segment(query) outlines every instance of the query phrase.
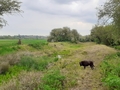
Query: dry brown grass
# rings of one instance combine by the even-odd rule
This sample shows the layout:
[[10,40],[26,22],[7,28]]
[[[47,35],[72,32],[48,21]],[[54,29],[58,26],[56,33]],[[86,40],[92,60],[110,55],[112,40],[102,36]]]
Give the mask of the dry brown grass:
[[41,72],[33,72],[35,71],[29,72],[24,72],[26,71],[22,72],[21,73],[18,77],[17,77],[10,80],[9,82],[2,84],[2,86],[0,86],[0,90],[35,90],[33,89],[39,90],[38,87],[40,85],[42,74]]

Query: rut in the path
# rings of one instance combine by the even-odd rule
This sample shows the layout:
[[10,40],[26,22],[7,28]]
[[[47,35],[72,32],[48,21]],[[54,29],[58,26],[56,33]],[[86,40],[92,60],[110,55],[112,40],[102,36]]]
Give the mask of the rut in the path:
[[93,61],[95,65],[95,69],[94,70],[90,70],[92,69],[88,66],[86,69],[83,69],[83,67],[80,67],[81,70],[79,71],[75,71],[78,72],[78,76],[76,77],[79,77],[77,81],[77,84],[79,84],[74,87],[69,89],[70,90],[107,90],[103,85],[101,81],[101,71],[100,64],[106,55],[111,53],[114,52],[115,52],[115,50],[106,46],[102,45],[93,45],[95,46],[91,46],[84,49],[83,52],[87,53],[81,58],[81,57],[80,53],[77,53],[80,55],[75,54],[74,57],[78,57],[79,58],[83,59],[84,60],[91,60]]

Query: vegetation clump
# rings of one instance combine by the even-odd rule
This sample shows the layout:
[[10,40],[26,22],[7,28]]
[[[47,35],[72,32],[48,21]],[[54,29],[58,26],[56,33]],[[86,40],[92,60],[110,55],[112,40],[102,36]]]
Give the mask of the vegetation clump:
[[40,89],[43,90],[63,90],[64,88],[64,84],[65,76],[61,75],[59,70],[53,70],[48,72],[47,72],[42,79],[42,84],[41,82]]
[[106,56],[106,57],[101,66],[103,75],[103,79],[102,80],[107,87],[108,85],[109,90],[120,90],[120,60],[119,53],[115,53],[117,54],[113,54]]

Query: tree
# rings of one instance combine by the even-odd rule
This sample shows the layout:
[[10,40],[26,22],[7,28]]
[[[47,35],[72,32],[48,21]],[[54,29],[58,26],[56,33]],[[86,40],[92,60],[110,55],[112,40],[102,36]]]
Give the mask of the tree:
[[63,40],[64,41],[70,41],[70,37],[71,31],[69,27],[63,27],[62,33],[64,34],[62,34]]
[[79,42],[79,38],[80,36],[76,29],[73,29],[71,32],[71,42],[77,43],[78,40]]
[[[99,38],[101,39],[97,40],[107,45],[120,45],[120,38],[119,40],[120,36],[120,0],[108,0],[103,4],[105,5],[100,5],[102,6],[98,8],[98,28],[97,26],[96,30],[92,30],[91,34],[96,36],[96,35],[99,36]],[[102,24],[103,29],[102,27],[102,30],[98,30]],[[102,34],[99,33],[101,32]],[[95,33],[96,31],[96,34]],[[97,34],[98,32],[98,35]]]
[[117,29],[118,27],[120,31],[120,0],[108,0],[106,3],[99,8],[98,9],[98,17],[99,25],[102,21],[102,24],[106,24],[108,21],[108,23],[112,23],[116,25]]
[[3,18],[1,17],[5,14],[9,14],[18,13],[22,12],[22,10],[20,10],[20,4],[22,3],[17,0],[0,0],[0,27],[2,27],[6,25],[7,21]]
[[96,24],[96,26],[92,28],[91,33],[91,37],[93,42],[94,41],[98,43],[100,43],[111,46],[115,45],[119,45],[120,43],[120,39],[119,41],[120,36],[118,35],[117,34],[115,29],[114,31],[114,25],[98,26]]
[[72,30],[71,31],[69,27],[64,27],[62,28],[57,28],[53,29],[50,33],[50,37],[49,35],[47,40],[50,42],[52,41],[56,42],[63,41],[68,41],[72,42],[77,43],[78,40],[79,42],[79,36],[80,36],[78,32],[76,32],[78,31],[74,29]]

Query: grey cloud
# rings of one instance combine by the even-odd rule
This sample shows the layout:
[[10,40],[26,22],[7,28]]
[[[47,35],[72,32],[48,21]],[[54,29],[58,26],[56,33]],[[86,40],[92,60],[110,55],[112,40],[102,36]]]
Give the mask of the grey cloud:
[[55,0],[53,1],[59,4],[68,4],[72,2],[80,2],[84,4],[90,2],[90,0]]
[[73,1],[80,1],[78,0],[54,0],[54,2],[61,4],[67,4],[72,2]]
[[[40,0],[36,2],[30,1],[29,0],[25,3],[28,3],[25,5],[27,5],[26,7],[31,10],[36,11],[40,13],[44,13],[50,15],[48,14],[52,15],[56,15],[61,16],[59,15],[72,17],[77,18],[79,19],[77,20],[83,20],[85,22],[89,22],[93,23],[94,22],[95,24],[95,19],[91,19],[93,18],[93,14],[95,18],[95,15],[94,14],[96,14],[94,9],[94,7],[90,6],[88,6],[90,10],[86,9],[83,9],[87,7],[89,1],[90,2],[91,0],[53,0],[55,1],[51,0],[52,1],[48,0],[44,1]],[[75,2],[76,3],[71,4],[69,3],[71,2]],[[60,3],[64,3],[64,5],[58,4]],[[77,1],[77,4],[76,2],[74,1]],[[58,3],[55,3],[56,2]]]
[[1,32],[0,34],[6,33],[9,34],[41,34],[48,35],[51,30],[56,27],[58,28],[60,27],[67,26],[71,28],[72,29],[74,28],[78,30],[80,33],[87,34],[91,28],[93,24],[97,22],[96,12],[95,8],[97,7],[97,4],[105,0],[21,0],[21,2],[23,2],[21,7],[24,12],[23,15],[22,13],[23,18],[19,16],[13,16],[15,15],[8,17],[8,16],[4,18],[8,21],[9,25],[9,26],[4,27],[3,30],[0,31]]

